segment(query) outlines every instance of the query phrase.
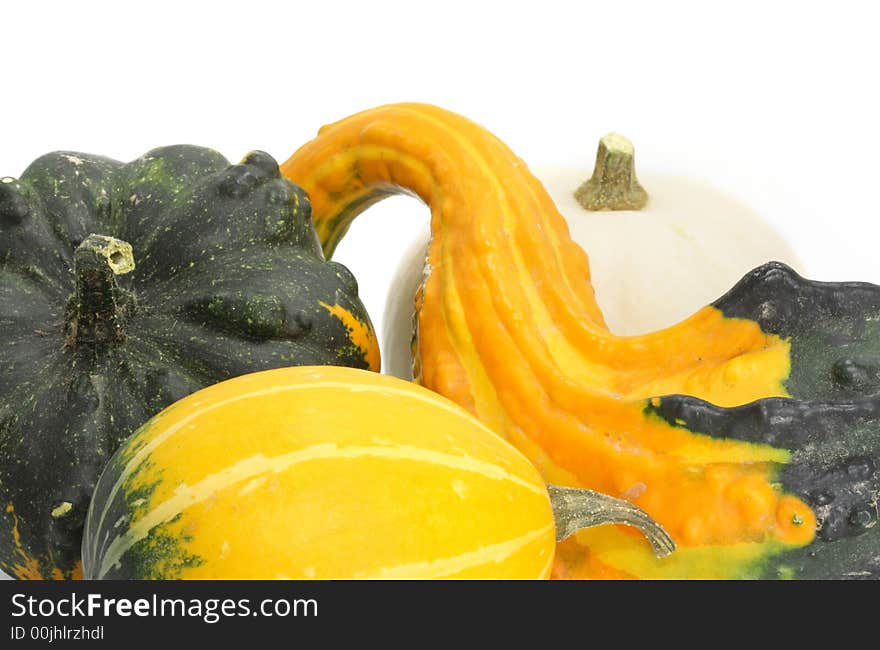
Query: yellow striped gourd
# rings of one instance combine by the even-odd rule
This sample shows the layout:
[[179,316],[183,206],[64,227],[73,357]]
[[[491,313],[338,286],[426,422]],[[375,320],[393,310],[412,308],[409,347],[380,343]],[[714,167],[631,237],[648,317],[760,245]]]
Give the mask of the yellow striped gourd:
[[617,522],[643,527],[659,554],[671,551],[671,540],[644,513],[628,503],[589,491],[547,488],[536,469],[518,451],[453,402],[418,385],[370,372],[330,366],[286,368],[246,375],[206,388],[175,403],[140,428],[110,461],[97,486],[87,520],[83,549],[85,577],[95,579],[181,578],[185,579],[350,578],[548,578],[554,560],[555,540],[584,525]]

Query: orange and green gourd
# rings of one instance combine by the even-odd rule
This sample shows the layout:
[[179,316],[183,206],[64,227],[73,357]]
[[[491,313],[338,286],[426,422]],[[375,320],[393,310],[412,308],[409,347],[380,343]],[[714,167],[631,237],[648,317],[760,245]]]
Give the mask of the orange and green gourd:
[[587,254],[569,238],[568,228],[540,182],[508,147],[484,128],[457,114],[427,104],[395,104],[367,110],[325,127],[282,165],[282,173],[308,191],[318,234],[328,258],[357,214],[392,193],[413,193],[431,207],[431,235],[425,280],[416,297],[417,319],[413,350],[415,380],[457,402],[520,449],[550,482],[593,489],[635,502],[668,530],[679,548],[670,558],[655,558],[629,529],[611,525],[579,532],[559,545],[554,571],[557,578],[823,578],[880,577],[880,528],[877,523],[880,444],[880,287],[863,283],[821,283],[804,280],[783,264],[769,263],[752,271],[726,295],[672,328],[624,338],[609,333],[593,295]]

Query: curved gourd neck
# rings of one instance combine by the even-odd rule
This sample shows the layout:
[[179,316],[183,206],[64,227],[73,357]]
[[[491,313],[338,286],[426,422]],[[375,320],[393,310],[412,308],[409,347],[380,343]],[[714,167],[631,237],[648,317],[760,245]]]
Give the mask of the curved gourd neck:
[[[528,241],[527,256],[519,262],[533,265],[535,274],[565,276],[566,282],[552,289],[576,311],[572,314],[586,326],[605,331],[604,321],[590,285],[588,258],[582,249],[568,237],[567,224],[545,189],[503,142],[466,118],[432,106],[417,104],[398,104],[363,112],[321,129],[319,138],[305,145],[281,166],[281,172],[309,191],[317,232],[329,256],[356,216],[379,200],[395,193],[415,194],[431,207],[433,244],[428,259],[435,268],[443,251],[480,252],[500,267],[501,256]],[[320,141],[333,141],[333,152],[328,158]],[[505,285],[507,278],[487,278],[489,285]],[[463,168],[467,175],[467,183],[461,181]]]

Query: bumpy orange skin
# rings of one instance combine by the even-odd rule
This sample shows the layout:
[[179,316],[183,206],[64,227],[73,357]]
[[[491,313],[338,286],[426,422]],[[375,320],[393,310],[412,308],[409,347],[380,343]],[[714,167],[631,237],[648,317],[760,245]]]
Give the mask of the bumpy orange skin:
[[368,110],[327,126],[282,165],[282,172],[310,194],[317,231],[329,256],[355,216],[372,203],[394,192],[413,192],[431,207],[431,240],[427,261],[430,273],[417,298],[418,331],[415,367],[417,382],[456,401],[524,452],[551,482],[586,487],[631,499],[659,521],[680,545],[674,557],[657,561],[637,538],[620,527],[603,527],[579,533],[560,547],[557,577],[739,577],[769,553],[810,543],[815,531],[812,509],[774,484],[774,468],[789,458],[784,449],[692,434],[645,413],[645,400],[655,395],[686,393],[726,407],[786,393],[783,383],[790,371],[789,342],[765,333],[752,321],[725,318],[719,310],[707,306],[682,323],[657,333],[621,338],[608,332],[593,294],[587,255],[569,236],[567,225],[541,184],[507,146],[482,127],[454,113],[426,104],[396,104]]

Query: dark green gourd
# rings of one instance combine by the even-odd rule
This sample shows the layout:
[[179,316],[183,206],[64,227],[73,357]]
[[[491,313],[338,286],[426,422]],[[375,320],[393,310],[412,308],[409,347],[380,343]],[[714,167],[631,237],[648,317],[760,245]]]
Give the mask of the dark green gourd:
[[356,280],[344,266],[324,259],[312,224],[308,197],[300,188],[280,176],[277,164],[267,153],[253,152],[235,166],[211,149],[182,145],[157,149],[128,164],[86,154],[58,152],[38,158],[19,178],[0,179],[0,568],[17,578],[78,578],[82,527],[93,488],[107,459],[132,431],[164,407],[209,384],[257,370],[294,365],[340,365],[379,370],[378,350],[370,321],[358,297]]

